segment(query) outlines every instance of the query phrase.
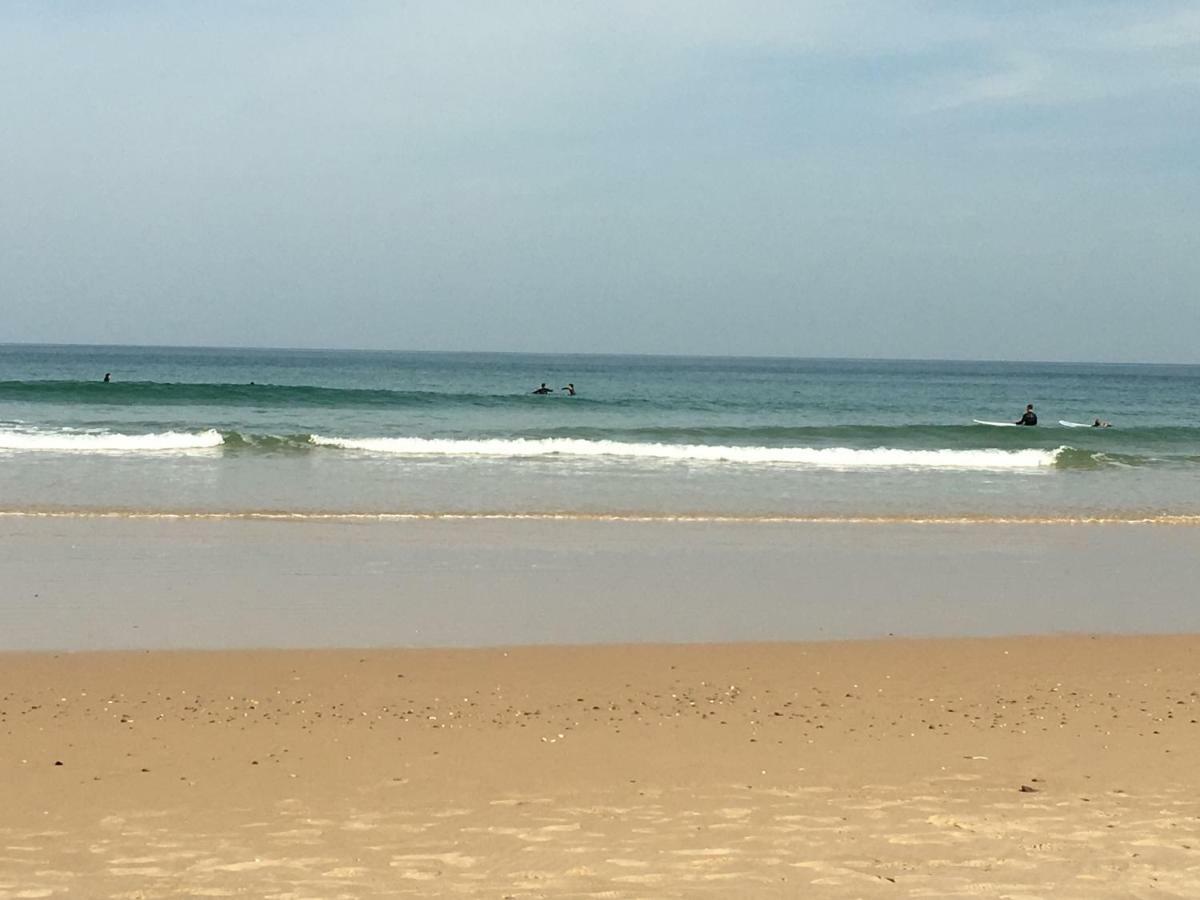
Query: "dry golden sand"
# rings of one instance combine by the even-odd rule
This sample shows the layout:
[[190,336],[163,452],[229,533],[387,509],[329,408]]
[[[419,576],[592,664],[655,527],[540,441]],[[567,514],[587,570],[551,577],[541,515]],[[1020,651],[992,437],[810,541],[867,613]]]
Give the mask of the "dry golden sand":
[[0,898],[237,896],[295,898],[431,896],[540,897],[1200,897],[1200,637],[1013,639],[471,650],[62,654],[0,655]]

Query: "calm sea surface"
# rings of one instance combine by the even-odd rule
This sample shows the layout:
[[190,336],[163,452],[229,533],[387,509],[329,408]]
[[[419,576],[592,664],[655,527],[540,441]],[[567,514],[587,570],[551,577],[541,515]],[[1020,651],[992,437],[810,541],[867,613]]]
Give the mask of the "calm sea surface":
[[[1200,518],[1200,366],[535,355],[0,345],[0,511],[449,515],[680,516],[758,518]],[[1042,423],[1037,428],[978,425],[973,419],[1013,422],[1033,402]],[[1098,417],[1113,423],[1112,429],[1066,427],[1059,422],[1090,423]],[[543,382],[555,390],[546,396],[530,393]]]

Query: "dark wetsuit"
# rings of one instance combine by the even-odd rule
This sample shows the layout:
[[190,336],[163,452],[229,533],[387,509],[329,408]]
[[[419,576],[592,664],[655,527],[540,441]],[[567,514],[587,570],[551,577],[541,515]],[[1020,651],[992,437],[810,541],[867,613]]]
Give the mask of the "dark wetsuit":
[[1037,415],[1031,410],[1027,410],[1022,417],[1022,418],[1017,424],[1025,426],[1036,426],[1038,423]]

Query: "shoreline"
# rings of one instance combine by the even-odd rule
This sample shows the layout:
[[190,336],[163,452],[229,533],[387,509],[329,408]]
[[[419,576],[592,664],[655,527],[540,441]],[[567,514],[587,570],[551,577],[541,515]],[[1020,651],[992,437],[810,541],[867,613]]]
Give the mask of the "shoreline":
[[1193,896],[1200,890],[1200,761],[1192,751],[1200,734],[1200,635],[1165,637],[1061,637],[437,650],[313,650],[0,654],[0,838],[0,897],[285,895],[366,897],[487,895],[516,897],[812,897],[1001,895],[1082,898]]

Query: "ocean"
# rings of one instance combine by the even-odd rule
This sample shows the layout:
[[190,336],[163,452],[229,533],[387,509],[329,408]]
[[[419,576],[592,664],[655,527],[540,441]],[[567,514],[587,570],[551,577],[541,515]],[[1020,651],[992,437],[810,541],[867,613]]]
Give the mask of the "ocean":
[[[261,349],[0,345],[0,513],[321,517],[549,517],[618,519],[1151,521],[1200,523],[1200,366],[346,351]],[[979,426],[973,419],[1013,422],[1033,402],[1041,422],[1036,428]],[[1113,428],[1070,428],[1059,420],[1089,423],[1100,417]],[[545,396],[531,393],[544,381],[553,391]]]

